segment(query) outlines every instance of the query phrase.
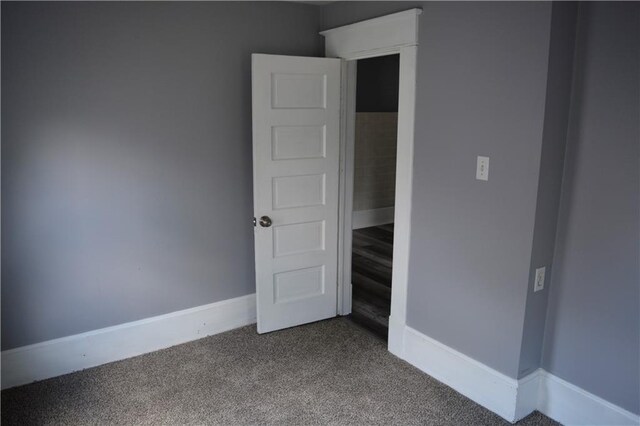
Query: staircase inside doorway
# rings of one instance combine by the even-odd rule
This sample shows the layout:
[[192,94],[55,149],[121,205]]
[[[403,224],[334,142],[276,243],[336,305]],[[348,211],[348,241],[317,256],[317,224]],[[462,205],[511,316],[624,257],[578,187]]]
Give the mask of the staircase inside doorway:
[[351,316],[353,320],[386,340],[388,335],[388,320],[390,313],[393,242],[394,224],[383,225],[353,230],[352,265],[352,283],[353,287],[352,300],[352,312]]

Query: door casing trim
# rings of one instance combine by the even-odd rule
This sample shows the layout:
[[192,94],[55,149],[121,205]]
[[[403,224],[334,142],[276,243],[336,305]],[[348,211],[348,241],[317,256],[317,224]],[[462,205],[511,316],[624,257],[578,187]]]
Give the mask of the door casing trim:
[[325,38],[325,56],[343,58],[342,79],[340,162],[338,276],[338,314],[347,316],[351,311],[351,243],[353,184],[354,170],[356,71],[356,60],[394,54],[400,54],[396,173],[391,314],[389,321],[388,350],[402,358],[404,345],[403,339],[406,322],[408,294],[408,273],[410,249],[415,111],[417,68],[418,18],[422,9],[411,9],[404,11],[320,32]]

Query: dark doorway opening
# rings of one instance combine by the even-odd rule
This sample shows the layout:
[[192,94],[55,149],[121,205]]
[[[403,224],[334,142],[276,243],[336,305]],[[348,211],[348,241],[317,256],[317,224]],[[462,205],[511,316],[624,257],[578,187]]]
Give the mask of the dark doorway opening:
[[397,123],[399,87],[399,54],[358,60],[357,69],[354,177],[352,267],[352,319],[381,337],[387,339],[391,300],[392,267],[397,137]]

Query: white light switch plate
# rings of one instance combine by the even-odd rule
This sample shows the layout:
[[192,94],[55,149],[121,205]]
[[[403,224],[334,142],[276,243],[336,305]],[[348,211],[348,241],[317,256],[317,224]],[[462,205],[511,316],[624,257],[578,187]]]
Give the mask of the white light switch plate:
[[534,287],[534,292],[536,292],[544,289],[545,277],[545,273],[546,267],[540,267],[542,268],[537,268],[535,272]]
[[489,173],[489,157],[481,156],[477,156],[477,162],[476,179],[479,180],[488,181]]

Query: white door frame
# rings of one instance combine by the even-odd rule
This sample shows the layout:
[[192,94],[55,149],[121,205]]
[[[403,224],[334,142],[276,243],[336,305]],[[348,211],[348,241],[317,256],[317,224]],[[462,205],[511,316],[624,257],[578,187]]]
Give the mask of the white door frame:
[[408,271],[411,229],[411,208],[417,61],[418,31],[418,18],[422,9],[412,9],[405,11],[320,32],[325,38],[325,56],[344,58],[343,75],[341,125],[340,202],[339,212],[338,313],[344,315],[351,313],[351,242],[355,130],[356,60],[394,54],[400,54],[396,176],[391,311],[389,322],[388,350],[402,358],[403,335],[406,322]]

